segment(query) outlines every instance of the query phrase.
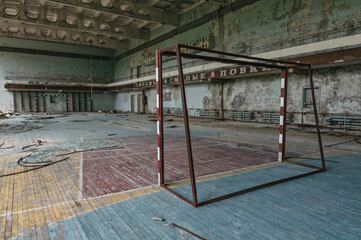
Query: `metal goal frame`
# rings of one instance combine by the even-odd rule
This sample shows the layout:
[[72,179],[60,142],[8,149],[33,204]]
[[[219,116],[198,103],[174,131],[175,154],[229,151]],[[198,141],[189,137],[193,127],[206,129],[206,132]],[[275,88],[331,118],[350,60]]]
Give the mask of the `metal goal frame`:
[[[238,195],[281,183],[289,181],[325,171],[326,169],[319,124],[314,89],[311,64],[307,64],[254,57],[189,46],[180,44],[177,44],[161,50],[157,49],[155,52],[156,70],[157,118],[157,140],[158,146],[157,150],[158,162],[158,184],[162,187],[180,198],[195,207],[201,206],[229,198]],[[259,185],[228,194],[201,202],[198,201],[192,149],[187,108],[183,69],[182,62],[182,58],[203,60],[228,64],[235,64],[249,66],[255,66],[281,70],[281,91],[280,102],[279,143],[278,160],[285,163],[294,164],[313,169],[313,171]],[[176,57],[178,69],[178,77],[180,85],[183,113],[188,155],[188,160],[190,177],[190,181],[192,192],[192,201],[168,187],[164,177],[164,151],[163,128],[164,117],[163,114],[163,89],[162,60],[162,56]],[[318,167],[311,165],[298,162],[287,161],[285,158],[286,144],[286,127],[287,105],[288,75],[289,69],[296,69],[299,68],[306,70],[308,75],[311,89],[315,122],[315,126],[317,133],[322,167]],[[230,59],[206,55],[188,53],[187,49],[200,53],[204,52],[221,56],[232,57],[236,59]]]

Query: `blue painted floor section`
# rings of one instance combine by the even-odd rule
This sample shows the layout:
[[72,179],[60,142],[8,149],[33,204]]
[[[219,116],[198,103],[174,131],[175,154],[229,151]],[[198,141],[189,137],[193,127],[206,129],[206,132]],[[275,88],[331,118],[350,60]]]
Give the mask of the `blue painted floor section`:
[[[194,208],[167,191],[161,191],[104,207],[48,226],[48,232],[52,239],[163,239],[198,239],[186,232],[170,225],[174,223],[187,229],[206,239],[355,239],[361,239],[361,154],[327,157],[327,171],[325,172],[262,189],[198,208]],[[278,168],[259,170],[234,176],[232,183],[229,177],[209,181],[200,185],[201,193],[200,198],[207,198],[214,195],[209,195],[211,186],[223,187],[225,191],[239,190],[243,187],[253,184],[271,180],[287,174],[301,173],[306,168],[290,165],[286,165],[290,169],[282,169]],[[162,217],[167,221],[154,221],[151,217]]]
[[[197,194],[198,202],[202,202],[208,200],[228,194],[229,194],[260,185],[290,177],[291,177],[310,172],[315,171],[315,169],[308,168],[301,166],[290,164],[285,164],[283,165],[275,166],[243,173],[241,173],[225,177],[199,182],[196,184],[197,190]],[[172,187],[173,190],[190,200],[192,200],[191,184],[181,186],[177,187]],[[307,161],[307,163],[314,166],[313,161]]]

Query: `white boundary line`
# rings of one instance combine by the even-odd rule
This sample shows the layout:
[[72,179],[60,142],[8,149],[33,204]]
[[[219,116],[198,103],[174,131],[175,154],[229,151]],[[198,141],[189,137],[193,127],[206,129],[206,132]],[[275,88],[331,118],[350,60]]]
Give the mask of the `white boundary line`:
[[[67,204],[74,204],[78,202],[76,201],[65,201],[59,203],[45,206],[29,209],[24,210],[10,213],[11,215],[38,210]],[[85,198],[81,200],[86,201],[87,201],[95,199],[100,198],[106,197],[118,194],[128,193],[140,190],[152,188],[157,187],[155,186],[148,186],[146,187],[138,188],[120,192],[103,195],[89,198]],[[128,199],[117,201],[106,205],[110,205],[115,203],[124,201]],[[99,209],[97,208],[86,211],[83,212],[79,214],[81,214],[94,210]],[[7,216],[7,213],[3,213],[5,214],[1,214],[0,217]],[[130,197],[129,199],[132,199],[136,197],[134,197]],[[150,193],[146,193],[144,195],[148,194]]]

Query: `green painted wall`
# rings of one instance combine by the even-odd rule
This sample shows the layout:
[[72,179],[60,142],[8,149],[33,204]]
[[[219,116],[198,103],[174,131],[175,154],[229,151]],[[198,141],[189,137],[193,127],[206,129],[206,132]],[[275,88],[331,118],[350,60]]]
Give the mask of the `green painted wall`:
[[[19,38],[0,37],[0,46],[13,47],[32,49],[46,50],[49,51],[58,51],[67,53],[88,54],[89,54],[89,47],[77,45],[65,44],[59,43],[47,42],[32,40],[19,39]],[[112,50],[97,48],[93,48],[93,54],[95,55],[99,55],[112,57],[114,55],[114,51]]]
[[[179,43],[187,43],[211,34],[215,36],[216,42],[216,48],[225,51],[250,55],[265,52],[317,42],[361,33],[361,5],[359,0],[261,0],[242,8],[235,10],[219,19],[215,19],[205,24],[187,31],[146,49],[138,52],[115,62],[115,79],[124,80],[123,78],[130,75],[130,68],[136,66],[143,65],[144,58],[153,54],[156,48],[162,48]],[[181,25],[192,21],[214,10],[219,5],[213,4],[206,7],[203,5],[185,14],[181,18]],[[152,33],[151,40],[174,29],[175,27],[163,26]],[[143,41],[131,41],[131,48],[135,47],[145,42]],[[143,66],[143,72],[154,70],[154,66]]]
[[[215,19],[207,23],[166,40],[149,48],[138,52],[115,62],[115,79],[126,81],[130,68],[142,64],[144,58],[154,53],[155,48],[164,48],[177,43],[185,43],[210,34],[214,35],[216,40],[216,48],[225,51],[249,55],[272,51],[354,35],[361,34],[361,5],[359,0],[261,0],[227,14],[221,18]],[[315,83],[321,90],[321,102],[320,111],[324,113],[334,113],[361,114],[360,100],[361,92],[361,75],[357,66],[350,66],[318,70],[314,71]],[[247,77],[224,82],[224,108],[238,110],[279,111],[280,83],[280,77],[275,75]],[[219,108],[220,99],[220,87],[216,84],[188,84],[187,89],[187,101],[189,106],[206,109]],[[290,85],[290,98],[289,107],[290,111],[309,111],[303,107],[302,95],[304,87],[309,87],[307,80],[302,77],[292,76],[293,81]],[[168,107],[180,107],[179,87],[169,87],[168,91],[172,92],[172,100],[163,104]],[[148,111],[153,113],[156,105],[154,88],[146,92],[149,104]],[[132,92],[120,93],[116,100],[115,108],[127,111],[127,106],[116,101],[126,99]],[[152,37],[160,36],[171,29],[163,26]],[[192,15],[188,15],[188,22],[200,16],[193,12]],[[144,71],[153,71],[155,66],[144,66]],[[175,65],[174,61],[165,62],[165,66]],[[304,48],[305,53],[309,49]]]
[[[155,54],[155,50],[164,48],[177,43],[181,43],[185,44],[199,39],[204,38],[212,34],[214,27],[214,22],[210,22],[196,28],[190,30],[181,35],[178,35],[147,49],[115,62],[114,71],[114,75],[116,80],[125,76],[130,76],[130,68],[135,67],[141,65],[142,67],[142,72],[154,71],[155,66],[154,64],[147,66],[143,64],[145,58]],[[165,68],[169,65],[174,65],[174,61],[165,63]]]
[[[216,41],[216,49],[243,54],[254,54],[317,42],[361,33],[361,5],[359,0],[260,0],[240,9],[235,10],[219,19],[215,19],[202,25],[170,38],[153,46],[126,57],[118,61],[94,61],[94,76],[95,82],[104,83],[115,81],[123,81],[129,79],[130,71],[132,67],[140,66],[141,73],[154,71],[155,65],[144,66],[144,59],[154,54],[155,49],[162,48],[178,43],[187,43],[214,34]],[[89,60],[81,59],[16,53],[0,52],[0,111],[13,110],[11,94],[3,89],[4,82],[6,76],[11,77],[62,79],[66,81],[85,83],[89,77]],[[89,48],[85,47],[18,39],[0,38],[0,46],[18,47],[72,53],[89,54]],[[180,19],[181,25],[191,22],[218,8],[217,4],[208,2],[182,15]],[[151,33],[151,40],[159,37],[176,28],[164,25]],[[114,51],[99,49],[94,49],[94,55],[111,56],[117,55],[123,51]],[[206,85],[202,88],[199,84],[193,92],[201,92],[203,97],[212,95]],[[143,44],[145,40],[131,40],[130,49]],[[110,101],[114,98],[116,103],[117,96],[107,98],[107,109]],[[174,61],[165,62],[165,67],[174,65]],[[119,107],[121,104],[115,103]]]
[[280,49],[347,36],[361,33],[361,5],[359,0],[264,0],[227,14],[224,18],[224,43],[225,51],[240,53],[249,55],[264,52]]
[[[32,81],[36,84],[36,81],[59,81],[69,83],[90,83],[90,59],[51,56],[25,53],[5,52],[1,51],[0,56],[0,111],[9,111],[14,110],[12,93],[4,89],[4,85],[7,79],[23,81]],[[63,52],[77,54],[90,54],[90,48],[69,45],[49,43],[18,39],[0,38],[0,46],[35,49],[41,50]],[[93,60],[93,80],[97,83],[108,83],[113,81],[114,73],[114,66],[113,61]],[[112,56],[113,52],[101,49],[93,49],[93,55]]]

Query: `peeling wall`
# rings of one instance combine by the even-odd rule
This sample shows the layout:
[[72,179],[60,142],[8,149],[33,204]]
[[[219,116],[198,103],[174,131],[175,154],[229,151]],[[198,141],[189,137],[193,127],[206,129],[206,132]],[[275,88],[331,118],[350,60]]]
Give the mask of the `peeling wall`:
[[[348,114],[361,115],[361,65],[313,70],[314,86],[320,88],[319,104],[318,109],[319,113],[326,114]],[[223,104],[224,110],[249,111],[261,111],[280,112],[280,74],[273,74],[263,76],[247,77],[231,80],[224,80],[223,87]],[[222,102],[221,91],[221,83],[201,83],[186,85],[187,104],[188,108],[209,109],[221,109]],[[308,112],[312,111],[312,107],[305,107],[303,104],[303,89],[310,87],[308,76],[299,74],[290,74],[288,84],[288,102],[287,106],[289,112]],[[182,108],[179,84],[165,87],[163,91],[171,93],[172,100],[163,102],[165,108]],[[300,123],[301,119],[296,117],[296,122]],[[155,91],[151,88],[147,93]],[[155,113],[155,105],[152,113]],[[122,93],[125,97],[127,93]]]
[[229,51],[248,55],[312,43],[361,33],[361,6],[359,0],[264,0],[227,14],[224,18],[225,29],[224,38],[225,51]]
[[[261,0],[200,26],[173,37],[154,46],[131,55],[115,62],[115,78],[122,82],[130,73],[130,68],[138,65],[142,65],[144,57],[154,53],[155,48],[163,48],[178,43],[188,42],[201,36],[214,35],[216,40],[216,48],[225,51],[249,55],[284,49],[354,35],[361,33],[361,3],[357,0]],[[320,101],[319,112],[326,114],[361,114],[360,104],[361,88],[361,66],[349,66],[329,68],[314,71],[315,86],[320,87]],[[244,111],[264,111],[279,112],[280,82],[280,76],[274,75],[248,77],[232,80],[224,80],[223,91],[224,98],[223,105],[224,109]],[[221,109],[221,83],[216,83],[186,84],[188,108],[211,109]],[[309,87],[308,79],[304,76],[294,74],[290,76],[289,93],[289,111],[296,112],[306,112],[312,109],[303,105],[303,89]],[[179,86],[168,86],[163,90],[171,93],[173,99],[164,102],[164,107],[181,108]],[[146,90],[146,95],[152,96],[148,101],[154,108],[149,107],[149,112],[155,112],[155,103],[154,89]],[[154,35],[159,36],[170,30],[166,27],[162,27]],[[154,70],[155,66],[142,66],[143,72]],[[189,21],[199,17],[195,12],[189,15]],[[317,49],[305,49],[304,52],[317,52]],[[125,99],[129,93],[125,92],[120,94]],[[123,103],[118,109],[126,108],[127,103]],[[175,63],[167,62],[166,66]],[[141,42],[135,42],[134,47]],[[301,121],[298,116],[295,121]],[[330,51],[333,46],[329,46]]]
[[[195,108],[200,109],[204,108],[204,105],[211,106],[215,108],[219,107],[217,103],[217,98],[219,95],[219,87],[214,84],[202,84],[197,83],[193,84],[187,85],[185,87],[187,99],[187,108]],[[166,108],[182,108],[181,94],[179,86],[166,86],[163,91],[165,93],[170,93],[171,101],[164,101],[162,105]]]
[[280,76],[274,75],[265,75],[267,76],[248,77],[237,80],[229,81],[224,82],[224,109],[227,110],[255,111],[279,111],[280,83]]
[[[107,83],[111,81],[125,81],[131,74],[131,68],[140,66],[141,72],[154,71],[155,65],[144,65],[144,59],[154,54],[155,49],[162,48],[178,43],[188,43],[212,35],[216,38],[216,49],[249,55],[283,49],[352,35],[361,34],[361,5],[359,0],[261,0],[254,3],[184,32],[148,48],[137,52],[118,61],[94,61],[94,78],[97,83]],[[11,93],[3,89],[5,76],[61,79],[74,82],[87,82],[89,78],[89,63],[88,59],[83,59],[0,52],[0,111],[13,110],[13,102]],[[359,65],[318,70],[314,72],[315,85],[320,87],[320,113],[344,113],[361,114],[360,105],[361,85]],[[278,75],[248,77],[232,80],[224,80],[223,89],[223,109],[245,111],[279,111],[280,80]],[[200,83],[186,85],[188,108],[217,109],[221,108],[222,87],[220,83]],[[103,95],[97,95],[99,110],[114,108],[123,111],[131,111],[131,95],[143,94],[141,91],[128,91],[119,93]],[[17,39],[13,42],[0,39],[0,46],[22,46],[29,45],[29,48],[84,54],[88,53],[89,48],[47,43]],[[303,104],[303,88],[309,86],[305,77],[300,75],[291,75],[290,79],[289,94],[289,110],[295,112],[310,111]],[[185,24],[201,17],[217,8],[218,4],[208,3],[209,8],[199,6],[181,17],[181,24]],[[181,108],[179,86],[169,86],[163,90],[171,93],[171,100],[164,102],[164,107]],[[146,108],[147,113],[154,113],[156,105],[155,88],[144,91],[148,101]],[[164,25],[150,34],[152,40],[176,28]],[[130,49],[144,44],[144,40],[131,40]],[[112,52],[94,49],[94,53],[112,57]],[[165,62],[165,67],[174,65],[174,61]],[[116,55],[122,51],[116,51]],[[135,104],[136,110],[139,104]]]
[[[188,30],[146,49],[137,52],[118,61],[115,61],[115,80],[122,81],[125,77],[130,76],[130,67],[142,66],[140,71],[147,72],[154,70],[155,66],[143,66],[144,58],[154,54],[155,49],[161,49],[179,43],[188,43],[209,35],[215,36],[216,44],[216,49],[230,52],[250,55],[313,43],[357,34],[361,34],[361,5],[358,0],[262,0],[233,11],[220,18],[216,18],[200,26]],[[187,23],[199,18],[212,10],[215,10],[217,5],[207,5],[207,8],[202,5],[181,17],[181,24]],[[175,28],[168,26],[162,26],[151,33],[151,39],[165,34]],[[144,43],[144,41],[138,40],[133,40],[131,44],[130,48],[134,48]]]
[[[134,101],[133,106],[134,107],[133,112],[140,113],[144,112],[143,111],[142,106],[138,106],[143,104],[138,101],[142,101],[138,96],[143,94],[142,91],[127,91],[129,92],[125,92],[117,93],[115,97],[115,102],[114,109],[117,110],[124,112],[131,112],[132,110],[131,108],[132,104],[131,100],[132,96]],[[155,98],[150,99],[149,100],[147,96],[148,102],[150,101],[152,106],[153,101],[155,101]],[[148,106],[146,106],[145,111],[148,112]]]
[[[188,31],[183,34],[173,37],[155,46],[148,48],[130,56],[119,60],[114,62],[114,77],[115,81],[121,81],[126,79],[120,79],[131,75],[131,68],[141,66],[141,72],[144,73],[154,71],[155,67],[155,64],[149,65],[144,65],[144,59],[155,54],[155,50],[165,48],[172,45],[179,43],[185,44],[200,39],[204,38],[212,34],[214,27],[214,22],[210,22],[208,23]],[[165,62],[165,67],[170,64]]]

